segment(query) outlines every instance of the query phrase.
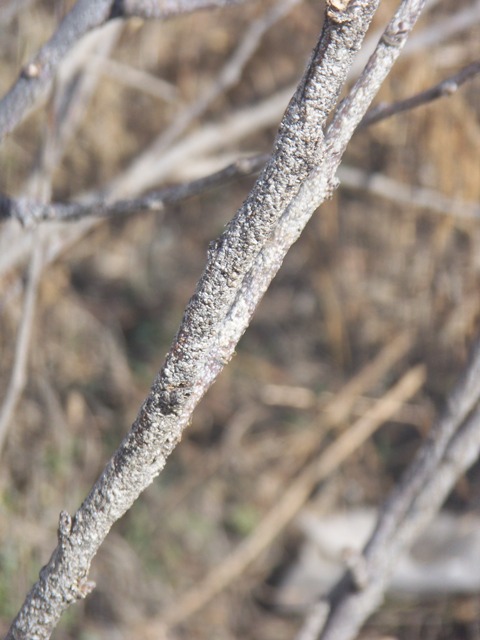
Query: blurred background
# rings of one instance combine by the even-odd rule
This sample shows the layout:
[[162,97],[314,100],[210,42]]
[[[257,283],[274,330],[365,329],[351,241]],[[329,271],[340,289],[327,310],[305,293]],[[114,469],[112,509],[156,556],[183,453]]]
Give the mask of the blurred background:
[[[379,505],[411,460],[468,357],[468,350],[478,333],[480,268],[480,224],[472,215],[480,197],[480,80],[474,78],[454,95],[357,132],[348,148],[341,188],[313,217],[299,242],[291,250],[231,361],[202,403],[162,474],[111,532],[92,565],[91,576],[98,586],[90,597],[69,609],[53,637],[86,640],[161,636],[161,622],[152,632],[148,620],[157,620],[250,535],[307,464],[362,415],[415,364],[426,366],[427,382],[328,478],[311,483],[309,507],[327,511]],[[59,510],[75,512],[129,427],[169,347],[205,262],[208,243],[219,235],[251,188],[255,177],[242,177],[165,210],[60,229],[47,223],[37,231],[11,223],[0,226],[0,403],[6,396],[15,360],[33,244],[49,263],[37,279],[25,387],[8,422],[0,469],[0,631],[5,634],[25,595],[55,547]],[[282,113],[320,32],[324,9],[314,0],[295,3],[276,20],[270,12],[282,3],[264,0],[162,21],[115,22],[64,66],[52,93],[0,148],[0,192],[61,201],[103,193],[125,196],[207,175],[243,155],[269,152]],[[171,637],[203,639],[258,638],[292,639],[304,613],[279,602],[282,581],[299,555],[303,537],[295,518],[277,531],[272,544],[200,610],[178,621]],[[480,56],[480,3],[469,0],[432,2],[381,91],[377,101],[395,101],[432,86]],[[480,602],[476,594],[389,600],[362,633],[364,638],[480,639]],[[0,2],[0,88],[3,96],[25,64],[54,31],[73,1]],[[328,409],[350,379],[394,344],[390,365],[357,396],[332,433]],[[460,480],[447,505],[457,514],[480,508],[479,467]],[[221,86],[221,71],[254,28],[265,30],[234,82]],[[382,2],[371,32],[383,27],[396,5]],[[368,179],[372,174],[390,180],[381,196]]]

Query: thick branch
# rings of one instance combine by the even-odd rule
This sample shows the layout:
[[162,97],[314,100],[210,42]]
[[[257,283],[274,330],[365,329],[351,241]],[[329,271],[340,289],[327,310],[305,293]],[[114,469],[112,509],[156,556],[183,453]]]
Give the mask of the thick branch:
[[[321,36],[305,75],[282,120],[272,156],[246,201],[221,237],[211,246],[205,271],[187,308],[178,334],[162,368],[130,431],[75,516],[62,515],[58,546],[28,596],[8,635],[7,639],[48,638],[64,609],[76,599],[85,595],[91,588],[87,578],[90,563],[113,523],[125,513],[140,494],[162,470],[168,457],[178,442],[195,406],[233,353],[237,341],[249,322],[240,314],[237,323],[229,312],[243,293],[242,285],[256,261],[263,246],[268,244],[276,226],[314,167],[321,163],[323,156],[323,130],[328,116],[335,104],[355,54],[358,50],[377,6],[377,0],[359,0],[343,11],[332,12],[327,16]],[[229,330],[222,330],[228,315]]]

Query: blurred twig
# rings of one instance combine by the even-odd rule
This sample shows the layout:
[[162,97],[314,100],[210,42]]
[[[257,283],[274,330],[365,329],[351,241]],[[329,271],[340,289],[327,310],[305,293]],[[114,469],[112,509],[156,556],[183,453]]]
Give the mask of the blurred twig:
[[[110,183],[107,192],[122,193],[129,193],[137,189],[139,182],[144,184],[155,183],[158,179],[158,164],[163,162],[166,153],[195,120],[201,116],[216,99],[237,84],[246,65],[253,56],[266,32],[295,6],[300,0],[281,0],[251,24],[242,37],[239,43],[217,75],[193,103],[179,113],[172,122],[148,147],[145,151],[132,161],[128,169]],[[283,106],[287,105],[288,97]]]
[[33,4],[34,0],[3,0],[0,4],[0,25],[8,25],[17,15],[19,13],[30,5]]
[[130,65],[118,61],[93,54],[91,57],[92,67],[106,76],[124,85],[170,103],[177,101],[179,97],[177,89],[173,84],[162,79],[153,74],[134,68]]
[[361,189],[366,190],[370,193],[400,204],[427,209],[434,212],[453,216],[459,219],[480,219],[480,204],[449,198],[445,196],[438,191],[433,189],[406,184],[379,173],[370,173],[354,167],[343,165],[339,168],[338,175],[342,186],[348,189]]
[[[444,413],[432,429],[427,440],[408,469],[403,479],[394,490],[380,514],[376,527],[359,560],[362,570],[362,581],[357,580],[351,573],[345,575],[326,599],[318,604],[305,624],[298,640],[349,640],[354,638],[365,619],[376,609],[382,598],[395,560],[415,539],[439,508],[460,476],[478,457],[480,449],[480,341],[475,346],[470,365],[450,396]],[[322,620],[319,612],[323,612],[329,616]]]
[[480,60],[469,65],[430,88],[405,99],[389,104],[379,104],[368,112],[358,127],[363,128],[402,112],[411,110],[440,98],[450,96],[454,94],[462,84],[476,76],[480,71]]
[[42,268],[44,247],[40,237],[40,231],[37,231],[37,241],[32,255],[28,274],[23,307],[15,346],[14,361],[10,378],[0,411],[0,457],[2,452],[11,419],[13,415],[26,383],[29,350],[33,326],[38,289]]
[[223,184],[232,179],[258,172],[270,157],[265,155],[250,157],[242,158],[221,170],[213,174],[191,182],[178,185],[148,194],[142,197],[113,202],[101,201],[89,204],[75,203],[43,203],[23,198],[11,199],[0,195],[0,218],[14,218],[27,227],[41,221],[71,221],[91,217],[98,217],[121,216],[144,211],[162,211],[166,205],[176,203]]
[[243,0],[172,0],[167,3],[153,3],[148,0],[125,0],[121,3],[114,0],[78,0],[59,26],[52,37],[24,67],[15,83],[7,94],[0,101],[0,140],[16,127],[50,86],[59,64],[72,48],[83,36],[114,18],[126,18],[134,16],[145,18],[155,18],[166,19],[179,14],[215,7],[219,7],[241,2]]

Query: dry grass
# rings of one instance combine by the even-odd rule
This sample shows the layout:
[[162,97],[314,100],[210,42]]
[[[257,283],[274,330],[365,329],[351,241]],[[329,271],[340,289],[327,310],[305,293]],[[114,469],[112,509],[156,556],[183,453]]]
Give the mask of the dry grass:
[[[222,559],[251,531],[278,498],[286,479],[299,470],[295,452],[308,437],[326,393],[334,393],[400,332],[408,330],[414,338],[412,350],[367,392],[379,398],[411,364],[426,364],[429,380],[422,393],[337,471],[332,481],[334,500],[343,504],[378,503],[406,465],[429,424],[431,416],[465,362],[468,346],[478,331],[480,224],[403,207],[369,195],[342,190],[316,215],[289,256],[231,362],[200,407],[189,430],[161,477],[112,531],[91,570],[97,591],[66,614],[56,638],[106,639],[164,609]],[[0,474],[0,632],[5,630],[53,545],[59,509],[75,510],[130,424],[171,341],[185,305],[202,270],[209,241],[217,236],[249,189],[252,179],[244,179],[164,212],[101,225],[47,270],[40,287],[27,387],[12,422]],[[480,86],[478,79],[452,98],[391,120],[356,135],[345,161],[408,183],[426,185],[454,198],[479,201]],[[54,177],[54,196],[64,198],[109,180],[171,120],[178,108],[106,79],[101,84],[79,133]],[[114,57],[174,83],[182,103],[191,101],[213,76],[261,5],[256,3],[218,13],[187,17],[163,25],[131,23],[126,27]],[[296,550],[296,533],[291,527],[232,586],[182,626],[177,638],[220,639],[238,638],[287,639],[293,636],[297,621],[279,614],[270,605],[275,575]],[[297,79],[317,35],[320,18],[316,2],[304,3],[267,35],[239,85],[214,103],[204,119],[212,122],[236,107],[248,105]],[[480,615],[476,599],[453,599],[413,606],[394,603],[379,614],[364,638],[480,638]],[[383,89],[381,99],[396,99],[427,87],[479,54],[479,29],[399,64]],[[38,2],[1,35],[0,87],[5,90],[21,63],[54,28],[57,20],[48,3]],[[31,171],[46,115],[40,110],[9,138],[1,152],[0,189],[15,194]],[[2,307],[0,338],[0,386],[7,388],[20,309],[18,297]],[[319,401],[303,408],[269,405],[264,394],[270,384],[305,388]],[[459,508],[478,504],[478,469],[458,484],[452,503]],[[239,144],[238,149],[267,151],[274,128]],[[10,273],[1,286],[7,292],[14,276]],[[284,456],[284,442],[291,444],[292,457]]]

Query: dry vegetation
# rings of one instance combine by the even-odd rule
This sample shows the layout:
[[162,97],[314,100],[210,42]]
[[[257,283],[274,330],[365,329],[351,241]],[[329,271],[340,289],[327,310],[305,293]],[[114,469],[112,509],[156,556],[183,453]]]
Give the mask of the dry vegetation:
[[[324,449],[331,436],[322,437],[323,406],[353,375],[400,334],[408,332],[412,347],[367,391],[368,399],[379,398],[414,363],[426,363],[427,385],[329,478],[329,504],[378,504],[406,466],[465,361],[469,345],[478,331],[480,223],[378,198],[367,191],[341,188],[312,220],[263,301],[234,358],[201,405],[188,432],[160,477],[112,531],[91,569],[97,588],[87,600],[70,609],[55,636],[92,640],[141,634],[142,620],[165,611],[251,532],[305,464],[304,440],[318,434],[309,456]],[[169,346],[205,260],[208,243],[218,235],[249,190],[253,178],[243,178],[164,212],[102,223],[52,264],[42,278],[37,304],[27,386],[11,424],[0,470],[0,631],[5,633],[27,590],[51,551],[60,508],[74,512],[130,425]],[[210,82],[247,27],[268,5],[255,2],[219,12],[207,12],[165,23],[128,22],[112,57],[170,82],[178,94],[171,104],[117,81],[106,69],[82,124],[54,177],[54,199],[66,198],[109,181]],[[406,183],[429,187],[457,200],[480,201],[480,86],[478,78],[451,97],[356,133],[344,162]],[[292,638],[299,620],[274,608],[276,578],[296,554],[298,538],[292,525],[231,586],[179,626],[176,638],[215,639],[241,638],[284,639]],[[322,14],[314,0],[303,3],[267,33],[237,85],[214,102],[200,123],[214,122],[297,81],[316,38]],[[452,598],[429,603],[387,605],[371,623],[364,637],[480,639],[480,611],[477,598]],[[381,100],[399,99],[431,85],[480,55],[480,28],[474,27],[447,42],[399,62],[381,92]],[[36,2],[1,29],[0,88],[6,90],[21,64],[50,34],[70,2]],[[45,124],[45,110],[39,110],[6,141],[1,151],[0,190],[15,195],[34,168]],[[12,365],[21,304],[15,283],[20,271],[8,273],[2,280],[0,386],[5,390]],[[479,507],[479,470],[474,468],[458,485],[450,501],[455,509]],[[276,124],[226,147],[225,152],[268,152]],[[449,0],[427,15],[417,29],[460,5]],[[359,397],[344,428],[370,404]],[[387,4],[380,12],[376,23],[389,14]],[[325,500],[323,483],[315,492]]]

